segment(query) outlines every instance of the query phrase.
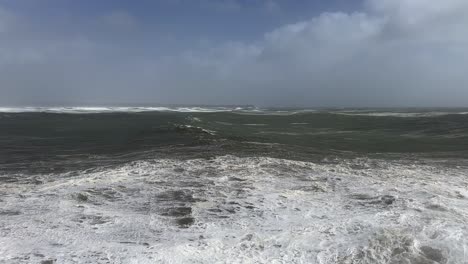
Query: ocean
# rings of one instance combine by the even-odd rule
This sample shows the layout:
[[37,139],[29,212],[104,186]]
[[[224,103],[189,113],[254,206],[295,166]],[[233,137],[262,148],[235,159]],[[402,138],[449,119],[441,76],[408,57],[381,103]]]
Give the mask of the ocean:
[[369,109],[310,109],[238,107],[37,107],[7,108],[0,108],[0,263],[468,263],[468,109]]

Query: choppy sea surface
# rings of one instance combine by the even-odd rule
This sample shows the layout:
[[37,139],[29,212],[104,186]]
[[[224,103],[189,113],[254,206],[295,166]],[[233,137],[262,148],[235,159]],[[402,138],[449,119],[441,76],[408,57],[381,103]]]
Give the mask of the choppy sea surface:
[[468,263],[468,109],[262,109],[251,107],[39,107],[4,108],[0,109],[0,263]]

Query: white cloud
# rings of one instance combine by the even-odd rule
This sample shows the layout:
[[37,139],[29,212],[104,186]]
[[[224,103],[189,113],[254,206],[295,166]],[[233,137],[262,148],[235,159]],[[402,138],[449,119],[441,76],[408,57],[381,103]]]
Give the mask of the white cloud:
[[[464,87],[468,80],[464,71],[468,66],[468,33],[466,29],[468,25],[468,2],[459,0],[438,1],[422,0],[370,0],[365,10],[355,13],[325,13],[310,20],[284,26],[266,34],[262,40],[251,45],[239,44],[234,48],[229,45],[224,47],[224,55],[219,55],[220,48],[216,48],[218,55],[213,58],[200,53],[198,59],[200,68],[212,65],[208,70],[219,74],[210,74],[214,86],[218,85],[219,97],[229,89],[237,89],[239,93],[234,101],[244,99],[243,93],[250,93],[249,102],[268,104],[335,105],[380,105],[384,106],[401,105],[466,105],[468,101],[468,91]],[[216,76],[223,76],[224,83],[219,81]],[[247,52],[241,52],[238,48],[244,48]],[[192,68],[194,59],[192,54]]]

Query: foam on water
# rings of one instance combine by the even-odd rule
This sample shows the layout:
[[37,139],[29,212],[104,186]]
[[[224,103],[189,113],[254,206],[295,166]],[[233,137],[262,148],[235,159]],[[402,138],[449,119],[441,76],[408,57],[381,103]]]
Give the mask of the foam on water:
[[292,111],[286,110],[282,111],[263,109],[252,107],[184,107],[94,107],[81,106],[77,107],[0,107],[0,113],[45,113],[68,114],[85,114],[108,113],[127,113],[150,112],[171,112],[194,113],[205,113],[228,112],[235,112],[240,114],[253,115],[291,115],[299,113],[315,112],[315,110],[304,110]]
[[7,113],[27,113],[31,112],[52,113],[78,114],[89,113],[102,113],[125,112],[150,112],[154,111],[171,112],[218,112],[233,111],[238,108],[218,107],[152,107],[0,107],[0,112]]
[[386,117],[401,117],[405,118],[426,117],[435,117],[449,115],[464,115],[468,114],[468,112],[441,112],[437,111],[425,112],[377,112],[361,111],[357,110],[355,111],[346,111],[334,112],[337,114],[344,115],[359,116],[363,116]]
[[330,110],[332,111],[313,109],[300,109],[278,110],[265,108],[247,107],[96,107],[80,106],[78,107],[0,107],[0,113],[32,113],[36,112],[43,113],[72,114],[85,114],[108,113],[127,113],[150,112],[171,112],[194,113],[232,112],[247,115],[262,115],[285,116],[312,113],[332,113],[341,115],[358,116],[393,117],[406,117],[410,118],[421,117],[433,117],[449,115],[453,114],[458,115],[466,115],[468,112],[464,111],[417,111],[413,112],[393,111],[350,110],[340,111]]
[[214,159],[178,160],[157,160],[133,162],[117,168],[85,171],[58,175],[27,175],[42,184],[7,183],[0,185],[1,200],[0,221],[0,263],[33,263],[56,259],[58,263],[466,263],[468,243],[468,194],[466,177],[468,170],[463,166],[449,168],[439,165],[414,165],[370,159],[338,160],[331,164],[320,164],[269,158],[241,158],[230,156],[222,156]]

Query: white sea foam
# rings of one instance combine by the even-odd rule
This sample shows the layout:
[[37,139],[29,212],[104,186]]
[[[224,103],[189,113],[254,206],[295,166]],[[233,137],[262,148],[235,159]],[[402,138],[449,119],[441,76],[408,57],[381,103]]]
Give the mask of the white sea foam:
[[217,132],[213,130],[205,129],[201,127],[199,127],[188,125],[183,125],[179,126],[179,127],[191,129],[197,129],[205,133],[212,135],[216,135]]
[[[88,107],[83,106],[79,107],[0,107],[0,113],[26,113],[30,112],[51,113],[79,114],[94,113],[109,113],[118,112],[127,113],[138,112],[186,112],[190,113],[203,112],[234,112],[239,114],[254,115],[293,115],[305,113],[326,112],[313,109],[279,110],[274,110],[246,107]],[[332,111],[333,114],[360,116],[370,116],[383,117],[387,116],[394,117],[433,117],[453,114],[464,115],[468,114],[468,112],[445,112],[441,111],[425,112],[386,112],[354,110],[349,110],[345,111]],[[306,123],[292,123],[297,125]]]
[[[43,185],[27,185],[11,183],[0,185],[1,201],[0,234],[0,263],[36,263],[49,259],[57,259],[58,263],[351,263],[466,263],[468,243],[468,195],[466,179],[467,167],[448,168],[437,165],[411,165],[379,160],[360,159],[336,161],[338,165],[322,164],[267,158],[243,158],[224,156],[213,159],[181,160],[159,160],[135,162],[117,168],[61,175],[38,175]],[[183,229],[177,223],[179,218],[188,215],[194,219],[193,224]]]
[[0,112],[7,113],[23,113],[30,112],[53,113],[80,114],[87,113],[101,113],[124,112],[149,112],[153,111],[166,112],[219,112],[234,111],[234,108],[220,107],[205,107],[207,108],[199,107],[0,107]]
[[376,112],[356,111],[345,111],[341,112],[335,112],[333,113],[342,115],[361,116],[365,116],[386,117],[401,117],[405,118],[424,117],[434,117],[454,114],[455,115],[464,115],[468,114],[468,112]]

